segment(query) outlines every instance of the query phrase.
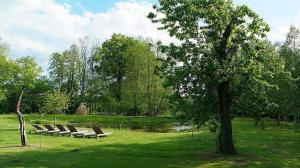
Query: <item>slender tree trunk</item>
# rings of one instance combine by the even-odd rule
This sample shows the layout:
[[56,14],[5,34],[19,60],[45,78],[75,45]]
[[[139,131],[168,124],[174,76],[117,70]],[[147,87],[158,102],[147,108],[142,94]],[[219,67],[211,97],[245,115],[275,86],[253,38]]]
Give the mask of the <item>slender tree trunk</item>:
[[124,70],[121,68],[125,68],[122,65],[123,61],[123,57],[121,56],[118,63],[118,73],[117,80],[118,88],[117,95],[117,99],[119,107],[118,112],[116,113],[121,114],[122,112],[122,82],[124,75]]
[[134,115],[136,116],[140,115],[138,113],[138,106],[137,99],[138,85],[139,75],[139,71],[137,68],[136,73],[136,77],[135,86],[136,88],[134,98]]
[[278,114],[277,119],[277,124],[279,127],[280,123],[280,114]]
[[19,120],[20,128],[21,144],[23,147],[26,146],[27,146],[27,140],[26,133],[25,120],[23,114],[21,112],[20,108],[23,94],[23,90],[22,90],[18,100],[17,103],[16,108],[16,112]]
[[167,90],[168,89],[164,89],[164,91],[163,95],[162,95],[158,105],[157,108],[156,114],[158,115],[159,114],[162,107],[163,101],[166,96]]
[[217,151],[224,154],[234,154],[235,152],[235,148],[233,143],[232,128],[231,118],[230,105],[229,86],[229,82],[225,81],[225,82],[220,83],[218,87],[219,100],[220,108],[220,116],[221,124],[220,131],[218,137],[218,147]]
[[297,116],[294,112],[293,114],[293,122],[294,128],[294,132],[297,132],[298,128],[298,124],[297,126],[298,122],[297,120]]
[[81,78],[80,82],[81,88],[80,92],[81,100],[82,102],[85,96],[85,92],[86,82],[85,84],[86,79],[87,61],[87,48],[86,46],[82,46],[81,51],[82,67],[81,66],[82,70]]
[[122,78],[118,79],[118,93],[117,100],[119,105],[119,109],[118,113],[121,114],[122,112],[122,79],[120,79]]
[[148,108],[147,110],[148,116],[151,116],[151,104],[150,89],[150,48],[149,48],[147,56],[147,65],[148,63],[147,68],[147,94]]
[[156,108],[157,110],[156,105],[156,78],[154,75],[154,89],[153,102],[153,110],[154,116],[157,116],[157,112]]
[[84,66],[82,74],[81,85],[81,94],[80,92],[81,96],[80,94],[81,98],[81,100],[82,102],[85,96],[85,87],[86,75],[86,71],[85,66]]

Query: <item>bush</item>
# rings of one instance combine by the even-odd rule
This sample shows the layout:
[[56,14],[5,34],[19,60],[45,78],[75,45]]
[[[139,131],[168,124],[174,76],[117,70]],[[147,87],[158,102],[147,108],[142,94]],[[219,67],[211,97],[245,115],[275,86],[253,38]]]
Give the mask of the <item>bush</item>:
[[208,127],[211,133],[212,132],[217,132],[217,130],[218,126],[216,121],[214,120],[210,120],[208,123]]

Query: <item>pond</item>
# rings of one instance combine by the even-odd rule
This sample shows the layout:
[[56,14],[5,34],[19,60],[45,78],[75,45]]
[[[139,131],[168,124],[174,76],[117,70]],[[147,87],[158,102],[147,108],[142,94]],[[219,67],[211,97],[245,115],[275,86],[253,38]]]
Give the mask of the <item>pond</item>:
[[[107,123],[99,125],[100,124],[96,125],[99,126],[103,128],[111,128],[120,130],[125,129],[133,130],[136,131],[155,132],[164,133],[171,132],[175,132],[190,131],[196,128],[191,125],[186,125],[175,122],[173,123],[163,123],[165,124],[159,123],[153,123],[135,124],[128,124],[130,123],[125,124],[121,124],[115,125],[117,124],[111,124]],[[71,124],[78,127],[85,127],[89,128],[94,125],[88,123],[69,123]]]

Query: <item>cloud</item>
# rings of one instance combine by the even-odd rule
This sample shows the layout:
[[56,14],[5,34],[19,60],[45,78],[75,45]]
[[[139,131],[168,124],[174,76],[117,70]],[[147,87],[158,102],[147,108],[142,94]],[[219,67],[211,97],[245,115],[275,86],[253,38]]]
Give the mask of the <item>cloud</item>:
[[[152,4],[148,2],[130,0],[115,3],[113,7],[105,12],[101,12],[97,13],[89,11],[79,4],[73,6],[67,3],[59,3],[54,0],[9,0],[0,0],[0,36],[3,40],[9,42],[12,56],[17,57],[28,55],[34,55],[41,66],[47,71],[50,55],[54,52],[60,52],[68,48],[72,44],[77,42],[79,38],[87,36],[98,41],[102,42],[109,38],[114,33],[120,33],[137,37],[137,36],[150,37],[156,40],[159,39],[166,43],[176,41],[170,37],[166,31],[157,31],[157,24],[152,24],[150,20],[145,17],[152,9]],[[271,24],[272,29],[268,36],[271,41],[284,41],[291,23],[300,28],[300,11],[297,15],[291,18],[269,18],[268,22]],[[72,9],[80,6],[82,12],[79,14],[72,13]]]
[[295,26],[299,28],[300,28],[300,11],[298,11],[296,15],[294,17],[290,18],[275,18],[271,21],[270,22],[271,27],[271,31],[269,32],[268,37],[271,41],[276,42],[281,42],[285,41],[287,33],[288,33],[291,25]]
[[145,2],[130,1],[126,2],[119,2],[115,3],[113,8],[104,13],[95,13],[82,9],[84,10],[82,15],[71,13],[72,6],[66,3],[60,4],[54,0],[36,0],[32,1],[24,0],[9,0],[11,1],[0,0],[0,36],[9,43],[12,55],[16,57],[27,55],[35,55],[40,65],[47,69],[47,64],[51,54],[56,51],[60,52],[68,48],[71,44],[76,42],[80,38],[87,36],[98,39],[98,41],[102,42],[109,38],[114,33],[120,33],[132,36],[137,36],[150,37],[154,39],[159,39],[167,43],[173,41],[169,36],[167,32],[157,30],[157,25],[152,24],[146,16],[152,8],[152,4]]

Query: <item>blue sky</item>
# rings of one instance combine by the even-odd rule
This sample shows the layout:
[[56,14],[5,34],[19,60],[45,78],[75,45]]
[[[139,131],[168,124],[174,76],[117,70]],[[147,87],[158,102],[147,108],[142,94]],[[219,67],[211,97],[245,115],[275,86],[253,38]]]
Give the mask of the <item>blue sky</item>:
[[[246,4],[248,5],[257,12],[263,17],[267,20],[273,21],[277,18],[284,19],[291,19],[296,15],[297,15],[300,10],[300,1],[298,0],[233,0],[238,4]],[[72,12],[79,14],[82,14],[82,8],[89,11],[94,12],[106,12],[112,8],[116,2],[125,2],[129,0],[57,0],[57,2],[62,3],[66,3],[72,6]],[[153,4],[157,3],[157,0],[143,0]]]
[[[65,3],[69,4],[73,7],[72,12],[79,14],[82,14],[82,8],[84,8],[86,10],[93,12],[106,12],[112,8],[116,2],[127,2],[130,0],[57,0],[57,2],[61,3]],[[145,1],[153,4],[157,2],[156,0],[143,0]]]
[[[258,12],[268,17],[271,17],[292,16],[298,12],[299,10],[300,1],[298,0],[244,0],[234,0],[236,3],[241,4],[247,4],[253,8]],[[62,3],[67,3],[74,7],[74,12],[78,13],[82,12],[79,6],[83,7],[88,10],[94,12],[105,12],[111,8],[117,2],[124,2],[129,0],[57,0],[57,2]],[[157,2],[156,0],[144,0],[153,4]]]
[[[157,30],[157,25],[152,24],[145,16],[152,8],[152,4],[156,3],[156,0],[0,0],[0,37],[10,44],[10,52],[13,57],[18,57],[28,55],[35,56],[39,64],[47,71],[50,55],[54,52],[60,52],[67,48],[72,44],[78,42],[78,39],[88,35],[93,43],[100,43],[109,38],[115,32],[125,34],[131,36],[139,36],[150,37],[167,43],[175,40],[168,36],[167,32]],[[300,0],[233,0],[238,4],[247,4],[262,17],[268,22],[272,29],[268,36],[271,41],[283,41],[291,23],[300,28]]]

